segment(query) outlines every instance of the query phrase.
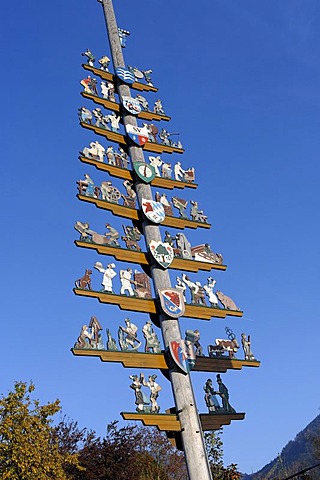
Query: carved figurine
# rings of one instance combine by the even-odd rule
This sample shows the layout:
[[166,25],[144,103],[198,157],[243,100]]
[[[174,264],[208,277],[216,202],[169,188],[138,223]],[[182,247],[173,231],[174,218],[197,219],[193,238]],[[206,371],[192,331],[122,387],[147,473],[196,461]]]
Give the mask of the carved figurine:
[[100,187],[100,191],[102,200],[105,200],[109,202],[118,204],[119,201],[121,197],[121,193],[117,188],[113,186],[111,181],[102,181]]
[[204,244],[202,244],[191,248],[192,255],[196,261],[200,261],[210,263],[218,264],[222,265],[223,263],[223,258],[221,254],[219,253],[214,253],[208,243]]
[[175,165],[174,168],[174,176],[176,181],[184,181],[185,170],[181,167],[181,162],[178,161]]
[[207,217],[208,216],[204,215],[203,211],[198,209],[198,202],[194,201],[190,201],[191,206],[192,205],[190,213],[190,215],[193,221],[201,222],[204,223],[208,223],[207,221]]
[[186,274],[182,274],[182,281],[189,287],[191,295],[191,302],[192,304],[201,305],[206,305],[205,300],[205,293],[204,289],[201,285],[200,282],[192,282]]
[[137,93],[136,98],[140,104],[143,110],[147,111],[151,111],[149,109],[149,106],[147,100],[142,95],[138,94]]
[[109,329],[106,329],[107,337],[107,350],[114,351],[118,351],[118,346],[117,348],[116,340],[112,337],[111,332]]
[[123,168],[128,169],[129,161],[129,156],[120,145],[118,148],[120,160],[121,160],[121,165],[118,166],[121,166]]
[[157,136],[158,132],[158,128],[153,124],[152,123],[148,124],[149,123],[143,123],[143,125],[148,133],[148,138],[150,142],[154,143],[158,143]]
[[177,284],[176,282],[175,288],[181,291],[183,295],[184,302],[186,302],[186,297],[185,293],[186,289],[187,288],[185,284],[179,276],[177,276],[176,279]]
[[181,233],[178,233],[175,238],[176,238],[176,242],[177,248],[175,253],[179,254],[182,258],[191,259],[192,259],[192,255],[191,246],[185,235]]
[[159,137],[161,140],[161,142],[163,145],[172,146],[172,143],[169,137],[171,135],[167,130],[163,128],[160,133],[159,136]]
[[225,352],[229,352],[228,353],[229,358],[234,358],[235,354],[239,350],[239,345],[233,332],[230,328],[226,327],[226,332],[228,336],[228,340],[224,339],[215,339],[215,345],[208,345],[208,352],[210,358],[215,356],[222,357]]
[[212,386],[212,380],[208,379],[204,387],[205,396],[204,397],[205,403],[208,408],[209,414],[214,413],[220,410],[221,410],[220,404],[219,403],[215,395],[219,395],[219,392],[215,391],[213,387]]
[[185,171],[184,177],[184,181],[188,183],[191,183],[195,181],[195,170],[193,166]]
[[164,242],[169,244],[172,247],[174,247],[175,237],[172,237],[170,233],[171,232],[165,231],[165,233]]
[[145,339],[145,352],[149,354],[151,350],[152,352],[153,353],[159,353],[161,352],[160,343],[158,338],[152,326],[152,322],[150,320],[146,322],[146,323],[142,329],[143,334]]
[[197,356],[204,356],[203,351],[203,349],[200,343],[200,331],[198,330],[194,330],[194,334],[195,336],[194,340],[195,354]]
[[126,179],[123,183],[124,187],[126,188],[127,196],[123,196],[124,201],[124,205],[129,207],[131,208],[135,208],[136,204],[136,193],[132,187],[133,187],[133,183],[131,181],[127,180]]
[[186,209],[187,207],[188,201],[177,197],[172,197],[172,200],[173,206],[179,210],[179,214],[181,218],[187,219]]
[[116,114],[114,111],[113,113],[107,116],[109,118],[111,126],[111,129],[112,131],[117,133],[120,129],[119,124],[121,117],[116,115]]
[[92,112],[88,109],[84,107],[82,107],[78,110],[79,118],[80,122],[92,125],[92,120],[93,116]]
[[143,376],[143,385],[149,388],[150,390],[150,398],[151,408],[150,413],[157,413],[160,411],[160,407],[157,402],[157,399],[159,395],[159,393],[162,389],[159,384],[155,381],[157,377],[155,374],[148,377],[148,381],[147,382]]
[[234,408],[230,405],[229,400],[229,393],[227,388],[222,382],[220,374],[217,374],[216,379],[217,377],[217,381],[219,388],[219,393],[222,400],[222,408],[225,413],[235,413],[235,412]]
[[162,103],[160,99],[159,99],[155,102],[154,107],[154,113],[161,115],[165,115],[165,113],[163,109]]
[[84,180],[81,180],[81,179],[76,182],[78,186],[78,190],[80,195],[83,195],[97,198],[98,196],[98,190],[90,176],[88,174],[84,174]]
[[102,245],[119,246],[117,239],[119,238],[119,234],[114,228],[109,225],[111,224],[106,224],[106,228],[109,229],[109,232],[106,232],[104,236],[94,231],[89,229],[89,223],[85,222],[85,223],[77,221],[74,227],[80,234],[80,240],[86,242],[90,242]]
[[141,373],[139,378],[138,375],[130,375],[129,377],[132,381],[130,388],[132,388],[135,392],[135,404],[137,405],[136,410],[138,412],[148,411],[148,407],[145,407],[150,404],[150,401],[142,390],[143,383],[144,379],[144,375],[145,374]]
[[105,269],[103,268],[101,262],[97,262],[94,266],[99,272],[103,273],[103,278],[102,283],[101,283],[104,288],[101,290],[110,293],[114,293],[113,290],[113,284],[112,280],[117,274],[113,269],[115,268],[115,264],[112,263],[107,265]]
[[130,34],[130,32],[121,28],[118,28],[118,33],[121,47],[124,48],[126,47],[126,42],[127,38]]
[[152,70],[150,68],[149,70],[143,71],[142,72],[143,75],[148,85],[153,86],[153,85],[151,77]]
[[224,294],[220,291],[217,291],[216,294],[219,300],[224,307],[225,308],[229,310],[234,310],[239,311],[240,309],[231,298]]
[[135,295],[139,298],[152,298],[150,281],[148,276],[146,273],[140,272],[137,270],[135,270],[134,275],[134,280],[133,282],[135,286]]
[[82,152],[85,157],[94,159],[102,163],[104,160],[104,156],[106,151],[104,147],[97,141],[89,143],[89,147],[85,147]]
[[132,277],[133,272],[131,268],[129,268],[125,270],[120,270],[120,277],[121,287],[120,294],[125,295],[127,291],[128,292],[129,296],[134,296],[134,293],[132,288],[132,284],[134,284],[134,280],[133,282]]
[[87,64],[91,66],[94,66],[95,58],[91,51],[88,48],[85,52],[81,53],[81,55],[86,57],[87,59]]
[[87,269],[85,270],[85,274],[79,279],[75,281],[75,284],[76,288],[85,289],[91,290],[91,278],[92,270],[88,269]]
[[93,95],[98,96],[97,85],[97,80],[89,75],[88,76],[88,77],[81,80],[80,83],[84,88],[84,91],[85,93]]
[[160,156],[149,156],[149,161],[151,166],[152,165],[153,166],[155,171],[155,175],[159,177],[161,176],[160,173],[159,167],[163,164],[163,161],[162,161]]
[[125,321],[126,327],[121,326],[119,327],[118,334],[119,342],[121,350],[128,351],[132,350],[136,351],[141,345],[141,341],[137,339],[137,334],[138,328],[135,324],[131,323],[129,318],[126,318]]
[[251,339],[249,334],[247,338],[245,333],[242,333],[241,336],[241,341],[244,353],[245,359],[246,360],[255,360],[255,358],[251,350]]
[[104,71],[108,72],[108,66],[110,62],[110,58],[105,55],[106,56],[101,57],[98,62],[99,62],[100,66],[100,69]]
[[164,207],[165,215],[173,216],[172,204],[171,203],[167,198],[167,195],[165,194],[161,194],[160,196],[159,192],[156,192],[155,196],[155,200],[156,202],[160,202],[163,206]]
[[212,277],[208,277],[207,281],[207,285],[206,285],[203,287],[207,296],[211,307],[218,308],[218,298],[216,294],[214,293],[214,289],[216,282]]
[[104,349],[104,347],[101,334],[99,333],[102,329],[101,325],[96,317],[92,316],[90,320],[90,325],[89,323],[90,332],[87,325],[83,325],[79,336],[76,343],[75,342],[74,348],[85,348],[100,349]]
[[101,81],[100,85],[101,89],[102,96],[103,98],[113,102],[115,102],[115,88],[113,83],[104,81]]
[[137,251],[141,251],[141,247],[139,246],[137,242],[141,239],[141,234],[138,228],[134,226],[124,226],[123,224],[123,229],[125,234],[126,235],[121,237],[122,239],[126,244],[126,248]]
[[95,119],[95,126],[101,128],[105,129],[110,130],[108,124],[110,120],[108,115],[106,115],[104,116],[101,110],[101,108],[97,107],[92,112],[93,115]]
[[172,171],[171,164],[167,163],[163,163],[161,171],[162,171],[162,177],[166,179],[171,179],[172,177]]

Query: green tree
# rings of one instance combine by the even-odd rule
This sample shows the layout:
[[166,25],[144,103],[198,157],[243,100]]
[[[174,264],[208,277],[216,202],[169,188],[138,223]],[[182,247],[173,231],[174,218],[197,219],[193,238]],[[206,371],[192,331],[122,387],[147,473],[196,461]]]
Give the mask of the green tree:
[[35,388],[33,384],[28,385],[18,381],[8,395],[0,397],[0,479],[5,480],[67,480],[64,470],[64,466],[69,464],[78,465],[77,454],[69,452],[63,455],[59,452],[59,446],[52,436],[52,416],[61,410],[59,400],[40,406],[39,400],[31,400],[31,395]]
[[204,435],[207,452],[212,475],[215,480],[239,480],[241,476],[236,464],[231,464],[224,468],[223,461],[223,443],[221,439],[222,429],[218,431],[214,431],[206,432]]

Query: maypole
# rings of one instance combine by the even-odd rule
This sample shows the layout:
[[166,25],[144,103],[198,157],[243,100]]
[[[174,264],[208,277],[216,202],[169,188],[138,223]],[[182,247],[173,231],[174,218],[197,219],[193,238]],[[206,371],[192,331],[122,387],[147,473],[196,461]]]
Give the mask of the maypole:
[[[178,208],[180,217],[172,217],[172,205],[165,199],[157,198],[154,202],[151,186],[160,186],[164,188],[195,188],[194,177],[189,181],[179,162],[174,181],[168,176],[155,175],[156,167],[146,162],[143,151],[158,153],[183,153],[182,144],[168,141],[169,134],[164,128],[159,135],[161,142],[157,139],[158,129],[138,126],[137,118],[160,120],[171,120],[163,113],[161,104],[152,112],[145,105],[142,109],[132,96],[130,87],[142,91],[157,91],[150,81],[145,84],[139,83],[132,72],[126,67],[112,0],[98,0],[103,8],[115,74],[111,74],[107,67],[98,69],[94,66],[94,57],[90,51],[85,52],[89,62],[83,67],[110,83],[108,92],[100,99],[93,79],[89,76],[80,83],[85,87],[83,96],[114,112],[111,116],[103,115],[100,107],[92,111],[82,107],[80,111],[80,125],[119,144],[120,157],[125,162],[118,166],[112,146],[106,150],[97,142],[93,142],[91,148],[83,151],[80,160],[123,180],[127,190],[127,197],[121,195],[116,188],[110,186],[111,182],[102,182],[100,187],[95,186],[89,175],[78,183],[80,200],[90,202],[116,215],[133,220],[133,227],[128,227],[127,232],[135,232],[136,237],[126,238],[126,249],[119,248],[119,233],[108,224],[109,233],[104,236],[90,230],[88,225],[77,221],[76,228],[81,234],[78,246],[95,249],[100,253],[141,265],[146,272],[132,280],[132,269],[120,270],[122,289],[120,295],[113,293],[112,278],[116,275],[114,264],[110,264],[104,269],[99,261],[94,267],[103,273],[104,293],[91,290],[91,270],[87,269],[85,275],[76,282],[75,294],[97,298],[103,303],[119,305],[123,309],[148,313],[154,324],[160,328],[165,349],[161,353],[147,346],[144,354],[136,352],[141,343],[136,341],[136,330],[127,318],[126,328],[122,327],[123,335],[119,337],[121,352],[111,335],[105,349],[98,332],[102,329],[97,318],[92,317],[89,327],[84,326],[73,351],[75,355],[97,355],[104,361],[120,361],[126,366],[160,369],[171,383],[175,406],[164,414],[158,414],[153,376],[147,384],[143,377],[132,376],[137,393],[142,385],[148,385],[151,392],[151,411],[139,406],[138,401],[137,413],[122,413],[125,419],[139,419],[166,432],[184,452],[190,480],[208,480],[212,478],[204,444],[203,431],[217,429],[235,419],[244,419],[244,414],[235,412],[226,399],[227,391],[218,374],[220,396],[224,399],[222,408],[210,406],[211,398],[218,393],[210,390],[211,386],[206,384],[208,399],[209,414],[199,416],[189,373],[191,368],[197,371],[225,372],[229,368],[241,368],[245,365],[258,366],[253,356],[242,361],[218,355],[205,358],[202,354],[196,357],[194,349],[197,341],[197,331],[190,331],[183,341],[181,334],[178,317],[182,316],[207,320],[212,317],[241,316],[241,312],[227,295],[219,300],[226,308],[218,307],[218,298],[213,292],[215,281],[210,277],[206,286],[202,287],[193,282],[183,272],[179,285],[172,289],[168,268],[180,268],[193,272],[212,269],[225,270],[221,256],[212,252],[208,244],[192,248],[183,234],[176,235],[176,249],[168,232],[163,243],[159,224],[179,228],[210,228],[206,218],[198,208],[197,202],[192,202],[191,219],[185,215],[186,201],[177,197],[172,198],[173,206]],[[146,277],[152,278],[156,298],[150,298]],[[142,233],[147,249],[147,253],[142,252],[136,241]],[[185,304],[185,291],[188,286],[191,293],[191,304]],[[119,122],[124,125],[125,134],[119,134]],[[205,291],[209,298],[210,308],[204,303]],[[118,199],[124,197],[124,206],[118,205]],[[131,160],[132,170],[128,169],[128,154]],[[181,349],[184,355],[182,361],[179,355]],[[147,101],[140,96],[140,104]],[[115,99],[115,92],[119,97],[119,103]],[[135,293],[131,285],[136,285]],[[134,206],[137,199],[138,209]]]

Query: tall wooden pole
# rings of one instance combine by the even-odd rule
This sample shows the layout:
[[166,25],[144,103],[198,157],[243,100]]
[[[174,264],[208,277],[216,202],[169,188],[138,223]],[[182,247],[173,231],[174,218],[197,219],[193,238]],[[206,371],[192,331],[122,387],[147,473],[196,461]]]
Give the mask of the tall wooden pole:
[[[199,416],[197,410],[190,377],[180,372],[174,363],[169,370],[169,377],[171,382],[176,409],[182,428],[181,436],[190,480],[212,480],[210,469],[205,447]],[[119,38],[118,31],[112,0],[98,0],[103,6],[114,68],[125,67],[125,64]],[[164,344],[167,349],[170,342],[181,338],[178,320],[170,318],[163,313],[159,317]],[[154,283],[155,292],[163,288],[170,288],[171,284],[168,271],[160,269],[155,262],[150,265],[152,278]],[[142,224],[147,248],[151,240],[162,241],[159,227],[146,220]],[[152,199],[151,186],[136,180],[135,187],[139,204],[141,209],[142,199]],[[130,144],[129,151],[132,162],[145,161],[142,148]],[[131,96],[130,88],[120,81],[116,87],[119,97]],[[137,126],[136,117],[125,113],[122,117],[124,125],[132,125]]]

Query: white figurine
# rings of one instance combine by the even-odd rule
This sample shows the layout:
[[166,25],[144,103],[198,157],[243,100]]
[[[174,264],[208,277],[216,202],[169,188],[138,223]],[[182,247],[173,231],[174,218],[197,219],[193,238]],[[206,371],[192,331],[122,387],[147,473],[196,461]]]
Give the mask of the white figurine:
[[108,264],[106,269],[103,268],[101,263],[97,261],[93,268],[95,268],[102,273],[103,273],[103,279],[101,284],[103,285],[105,291],[109,293],[113,293],[113,287],[112,280],[117,274],[113,269],[115,268],[115,264],[111,263],[112,264]]
[[218,306],[218,299],[216,295],[213,291],[216,283],[216,279],[215,281],[212,277],[209,277],[207,280],[207,285],[206,285],[203,287],[208,297],[209,302],[211,306],[217,308]]
[[111,124],[111,130],[114,132],[118,132],[120,128],[119,125],[120,120],[120,116],[117,116],[116,113],[113,112],[113,113],[107,116]]
[[154,113],[161,115],[165,115],[165,113],[163,109],[162,103],[160,99],[159,99],[155,102],[154,107]]
[[175,180],[178,181],[183,181],[184,179],[185,171],[181,166],[181,162],[177,162],[177,163],[174,167],[174,172]]
[[162,168],[162,177],[167,179],[171,179],[172,171],[171,164],[167,163],[163,163]]
[[105,148],[97,141],[89,143],[90,147],[84,147],[83,152],[84,156],[98,160],[99,162],[103,162],[105,153]]
[[106,155],[108,162],[109,165],[116,165],[115,160],[113,147],[112,146],[108,146],[107,148]]
[[110,62],[110,58],[106,56],[104,56],[99,59],[100,69],[105,71],[108,72],[108,66]]
[[121,288],[120,292],[122,295],[126,295],[126,290],[130,296],[134,296],[134,293],[131,284],[133,283],[132,278],[132,274],[133,272],[131,268],[126,269],[128,270],[120,270],[120,274]]
[[138,94],[136,95],[136,99],[137,99],[144,110],[149,111],[149,106],[147,100],[142,95]]
[[177,285],[176,283],[175,288],[181,291],[183,295],[184,302],[186,302],[186,297],[185,293],[186,289],[187,288],[185,284],[179,276],[176,277]]
[[155,175],[159,177],[161,176],[160,173],[159,167],[163,164],[163,162],[160,157],[161,156],[154,157],[156,156],[149,156],[149,160],[150,164],[154,167],[155,171]]

